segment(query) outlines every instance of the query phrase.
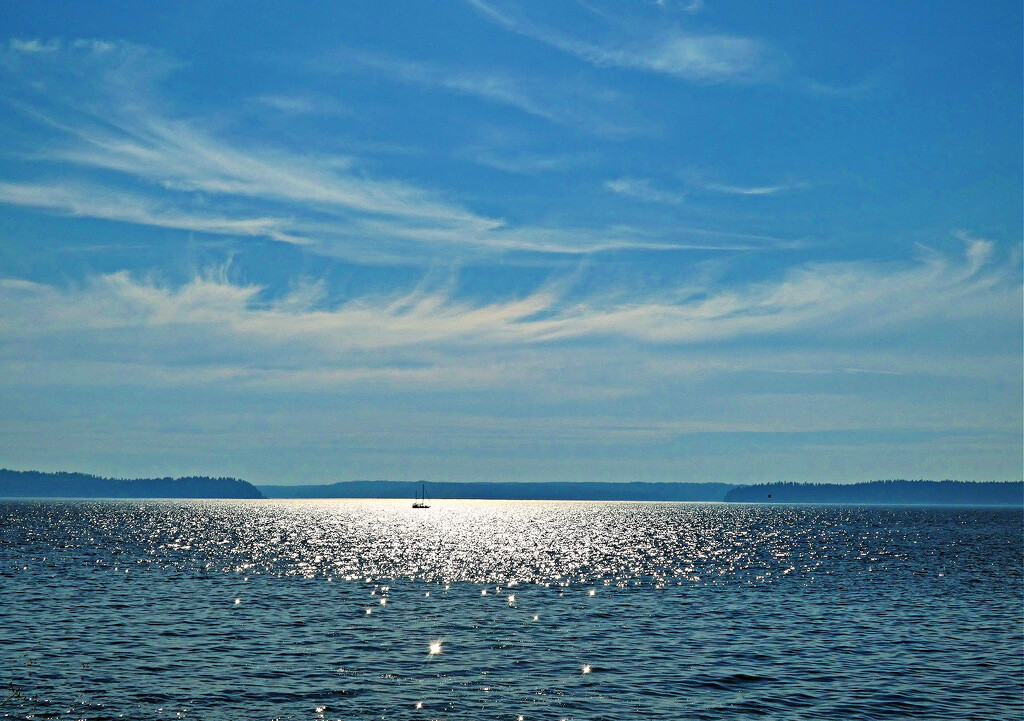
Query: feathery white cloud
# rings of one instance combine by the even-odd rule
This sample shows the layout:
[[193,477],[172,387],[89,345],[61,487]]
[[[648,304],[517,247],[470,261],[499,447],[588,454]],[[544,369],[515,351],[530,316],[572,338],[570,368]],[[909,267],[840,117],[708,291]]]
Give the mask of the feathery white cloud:
[[[55,164],[63,168],[60,180],[0,179],[0,201],[60,213],[179,229],[305,244],[311,251],[366,262],[413,262],[457,248],[470,253],[521,251],[537,253],[582,254],[611,250],[772,248],[788,244],[784,239],[732,237],[727,233],[705,234],[695,243],[692,233],[669,228],[658,237],[621,227],[599,228],[509,226],[501,219],[484,216],[405,181],[369,179],[356,158],[313,156],[281,149],[243,147],[217,137],[196,120],[172,118],[154,94],[157,81],[177,66],[160,52],[124,43],[78,41],[55,44],[41,61],[36,50],[0,49],[0,71],[6,72],[21,94],[15,105],[47,139],[23,154],[44,172]],[[403,66],[402,72],[426,73],[429,82],[449,83],[513,103],[528,103],[514,87],[471,76],[456,81],[433,72]]]
[[663,190],[655,187],[650,179],[622,177],[617,179],[606,181],[605,186],[608,190],[618,194],[639,199],[644,201],[677,205],[686,201],[685,193]]
[[975,319],[1012,320],[1020,290],[1009,265],[996,263],[973,244],[961,260],[934,253],[911,266],[855,263],[814,264],[791,270],[780,279],[721,289],[682,288],[672,298],[665,296],[573,296],[564,282],[544,285],[526,296],[481,303],[458,299],[449,289],[418,288],[403,294],[355,298],[336,306],[325,306],[323,290],[315,284],[301,284],[283,297],[268,300],[260,287],[234,285],[224,278],[198,277],[181,287],[170,287],[121,273],[96,277],[84,286],[64,289],[11,279],[0,281],[0,301],[10,311],[0,321],[0,334],[10,343],[67,332],[80,336],[112,328],[132,329],[158,342],[162,330],[205,335],[210,342],[242,352],[254,347],[281,357],[306,357],[311,365],[340,360],[350,353],[385,353],[412,349],[458,355],[461,349],[490,349],[572,343],[584,339],[628,339],[651,347],[811,334],[819,342],[889,332],[911,321],[926,325]]
[[8,46],[11,51],[15,53],[29,53],[27,54],[56,52],[61,49],[62,45],[58,40],[53,40],[43,41],[39,39],[21,39],[13,38],[8,41]]
[[687,32],[681,29],[667,29],[662,26],[649,28],[641,34],[636,31],[610,40],[595,41],[573,36],[529,20],[510,11],[503,10],[484,0],[467,0],[482,16],[508,30],[531,38],[578,57],[594,65],[629,68],[663,74],[698,83],[750,82],[768,79],[778,72],[780,60],[766,44],[751,38],[726,34],[706,34]]
[[807,187],[806,183],[785,183],[776,185],[754,186],[744,186],[715,183],[710,182],[701,184],[702,189],[730,195],[757,196],[763,196],[774,195],[790,191]]
[[427,62],[417,62],[365,52],[338,51],[331,58],[319,60],[311,66],[322,72],[351,72],[358,67],[398,81],[429,88],[437,88],[507,106],[552,123],[596,135],[616,136],[637,133],[639,124],[627,120],[628,110],[623,107],[618,95],[609,91],[590,90],[578,81],[568,84],[557,79],[522,77],[498,70],[466,69],[445,67]]
[[[72,165],[93,173],[89,184],[6,182],[3,201],[128,222],[141,217],[145,223],[174,227],[175,218],[185,220],[179,227],[192,230],[205,226],[221,233],[240,221],[230,216],[221,223],[211,219],[194,223],[194,214],[182,209],[198,191],[223,204],[209,203],[211,216],[218,208],[223,214],[239,200],[250,201],[250,214],[274,216],[262,222],[272,230],[265,237],[290,241],[295,237],[281,229],[293,215],[326,214],[342,225],[356,215],[451,227],[471,232],[499,226],[501,222],[478,216],[417,187],[399,182],[368,179],[363,172],[351,172],[351,159],[315,158],[281,150],[239,148],[204,131],[194,122],[167,118],[153,99],[153,80],[173,66],[160,53],[128,44],[78,41],[69,45],[58,44],[45,62],[27,65],[13,55],[25,55],[24,49],[9,50],[0,64],[21,87],[24,96],[17,106],[43,129],[55,134],[55,139],[27,156],[37,161]],[[111,171],[138,182],[133,201],[115,185],[98,186],[104,179],[93,171]],[[55,191],[55,200],[46,204],[40,191],[46,186]],[[124,205],[149,206],[148,210],[124,210]],[[167,209],[154,218],[153,206]],[[144,191],[151,197],[145,201],[138,199]],[[258,202],[264,211],[251,209]]]
[[185,209],[172,205],[163,207],[153,199],[126,191],[81,183],[12,183],[0,182],[0,202],[75,216],[98,218],[115,221],[223,235],[268,238],[286,243],[304,244],[310,241],[285,231],[282,219],[271,217],[226,217],[222,214],[209,214]]

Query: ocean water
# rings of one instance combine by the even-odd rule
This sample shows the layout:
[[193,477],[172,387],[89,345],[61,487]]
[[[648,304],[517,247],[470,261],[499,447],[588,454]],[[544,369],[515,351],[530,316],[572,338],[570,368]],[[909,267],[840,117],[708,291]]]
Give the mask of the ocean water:
[[34,719],[410,719],[816,719],[1021,719],[1024,715],[1024,556],[1021,509],[788,506],[689,504],[434,501],[430,510],[413,510],[408,501],[0,501],[0,717]]

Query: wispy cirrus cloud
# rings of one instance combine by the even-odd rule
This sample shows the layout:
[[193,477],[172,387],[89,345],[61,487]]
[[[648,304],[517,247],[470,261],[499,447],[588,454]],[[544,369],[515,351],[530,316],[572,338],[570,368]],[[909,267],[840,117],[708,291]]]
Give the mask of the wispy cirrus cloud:
[[66,215],[97,218],[121,222],[231,236],[266,238],[288,243],[307,244],[309,240],[287,232],[281,219],[272,217],[226,217],[222,214],[207,214],[197,209],[190,210],[172,205],[164,207],[149,197],[82,183],[12,183],[0,182],[0,203],[29,207]]
[[708,182],[701,185],[703,189],[723,194],[749,196],[766,196],[779,194],[795,190],[807,188],[809,184],[796,182],[773,185],[747,186],[717,183]]
[[662,74],[697,83],[755,82],[769,79],[778,73],[783,64],[781,56],[766,44],[753,38],[721,33],[715,34],[691,32],[678,28],[624,24],[606,29],[601,39],[584,39],[527,18],[520,13],[483,0],[466,0],[484,17],[509,31],[520,34],[576,56],[594,65],[627,68]]
[[685,190],[664,187],[652,179],[626,176],[606,181],[604,187],[611,192],[647,202],[676,205],[686,202],[689,191],[696,190],[725,195],[754,197],[759,196],[774,196],[808,188],[809,184],[802,182],[789,182],[770,185],[748,186],[713,182],[691,177],[687,182]]
[[268,297],[260,286],[234,284],[224,275],[204,275],[176,288],[123,272],[94,277],[84,286],[64,288],[14,279],[0,280],[0,299],[11,312],[0,319],[0,334],[11,343],[56,333],[90,334],[113,328],[133,328],[143,333],[168,329],[208,335],[223,347],[250,348],[254,338],[261,348],[288,358],[308,358],[311,364],[342,360],[352,353],[384,353],[393,350],[459,354],[459,349],[559,345],[583,339],[628,339],[649,345],[714,343],[783,334],[812,334],[818,343],[897,328],[907,323],[944,323],[981,318],[1006,320],[1014,315],[1020,290],[1012,262],[997,261],[990,242],[972,238],[960,258],[925,249],[915,264],[853,263],[807,264],[772,280],[715,289],[692,286],[652,294],[616,293],[574,295],[569,280],[551,281],[525,295],[485,302],[459,298],[450,283],[439,286],[428,284],[403,292],[354,298],[332,306],[318,283],[305,283],[278,297]]
[[[33,163],[43,179],[0,179],[0,201],[63,214],[187,230],[305,244],[311,251],[369,262],[410,262],[457,248],[472,253],[523,251],[534,253],[581,254],[622,249],[765,249],[788,246],[785,239],[732,236],[727,232],[695,233],[668,228],[660,235],[619,226],[609,228],[510,226],[502,219],[481,215],[434,192],[403,181],[371,178],[355,156],[336,157],[263,147],[247,147],[222,139],[197,120],[174,117],[155,91],[162,79],[178,65],[160,52],[124,43],[97,41],[55,42],[45,53],[11,44],[0,52],[0,65],[15,91],[7,100],[35,126],[38,137],[21,151],[22,160]],[[516,102],[513,90],[471,82],[468,87]]]
[[576,41],[565,42],[562,47],[597,65],[610,65],[656,72],[691,81],[705,83],[728,82],[747,82],[765,79],[776,73],[776,64],[771,60],[767,48],[760,42],[747,38],[723,35],[696,36],[680,33],[667,33],[662,37],[653,39],[650,47],[638,43],[619,48],[609,48]]
[[335,71],[342,69],[347,72],[356,66],[371,70],[396,80],[429,87],[440,88],[510,106],[529,114],[551,121],[564,122],[564,118],[554,109],[537,99],[534,92],[528,90],[520,79],[495,72],[446,68],[431,63],[416,62],[362,52],[347,52],[327,63],[317,63],[318,69]]
[[759,197],[783,195],[811,189],[815,185],[804,179],[790,175],[768,179],[760,178],[761,182],[739,182],[723,178],[721,171],[709,168],[688,168],[678,173],[678,177],[688,190],[696,193],[745,197]]
[[[432,193],[401,181],[375,180],[352,168],[351,158],[314,157],[283,150],[243,148],[216,137],[193,121],[170,118],[153,95],[154,81],[174,66],[160,53],[124,43],[80,41],[68,44],[54,43],[54,50],[37,63],[37,53],[12,44],[0,59],[0,64],[20,92],[13,105],[50,137],[48,142],[23,154],[44,168],[48,163],[78,169],[88,180],[52,179],[45,182],[8,181],[3,184],[3,202],[92,217],[193,230],[264,237],[291,242],[299,241],[305,221],[317,216],[342,228],[360,217],[463,230],[469,235],[502,225],[499,221],[477,215]],[[201,214],[189,209],[197,193],[204,194],[205,211]],[[110,182],[109,172],[117,173],[119,182]]]
[[138,178],[172,191],[196,192],[300,204],[323,209],[402,218],[495,226],[497,221],[480,218],[468,211],[438,199],[428,192],[400,182],[372,180],[343,172],[348,162],[307,158],[283,151],[257,151],[238,148],[212,137],[189,122],[169,120],[154,114],[143,112],[122,115],[112,131],[97,125],[63,126],[69,135],[80,142],[50,151],[49,158],[88,168],[111,170]]
[[[734,33],[695,30],[687,27],[692,21],[678,23],[676,12],[662,13],[644,19],[642,12],[623,13],[598,7],[590,3],[579,3],[597,23],[579,22],[571,30],[531,17],[522,8],[501,0],[464,0],[487,20],[509,31],[542,43],[598,67],[615,67],[662,75],[701,85],[766,83],[784,81],[790,86],[811,95],[842,100],[856,100],[872,94],[885,83],[877,77],[846,83],[829,82],[802,76],[784,52],[765,40]],[[663,11],[679,11],[692,17],[704,10],[703,0],[672,6],[659,0],[655,4]]]
[[321,94],[277,93],[254,96],[248,103],[259,111],[269,109],[285,116],[300,117],[304,116],[337,118],[350,117],[355,113],[352,108],[334,98],[325,96]]
[[568,84],[556,78],[531,78],[495,69],[487,70],[446,67],[429,62],[415,61],[377,54],[349,50],[336,52],[311,64],[315,70],[329,73],[352,72],[356,69],[368,70],[396,81],[434,89],[440,89],[513,108],[531,116],[596,135],[618,136],[634,134],[643,128],[644,124],[633,118],[619,95],[608,90],[591,89],[579,82]]
[[466,147],[459,152],[459,156],[477,164],[503,171],[510,174],[527,175],[538,175],[544,173],[552,173],[565,172],[594,164],[595,157],[591,154],[579,153],[546,154],[517,152],[500,147],[494,147],[481,144]]
[[21,39],[13,38],[8,41],[8,47],[13,51],[20,53],[27,53],[29,54],[58,52],[63,46],[59,40]]
[[605,182],[605,188],[617,194],[649,202],[662,203],[677,205],[687,201],[685,193],[657,188],[650,179],[623,177]]

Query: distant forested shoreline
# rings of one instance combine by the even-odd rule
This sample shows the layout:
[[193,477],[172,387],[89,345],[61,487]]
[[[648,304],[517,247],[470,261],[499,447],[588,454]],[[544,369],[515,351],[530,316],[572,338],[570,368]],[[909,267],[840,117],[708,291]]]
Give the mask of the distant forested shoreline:
[[[727,492],[736,486],[730,484],[718,483],[586,482],[426,482],[425,486],[429,497],[434,499],[527,500],[662,501],[723,501]],[[273,485],[259,485],[260,490],[269,498],[412,498],[423,482],[366,480],[341,482],[332,484],[295,486]]]
[[[982,482],[914,480],[887,480],[847,484],[786,482],[761,484],[613,482],[429,482],[425,485],[430,499],[559,500],[766,503],[968,505],[1024,506],[1024,482]],[[46,472],[0,469],[0,497],[48,498],[209,498],[242,499],[413,498],[423,482],[370,480],[308,485],[257,485],[232,477],[193,476],[176,478],[118,479],[73,472]]]
[[214,477],[196,476],[173,478],[122,479],[108,478],[78,472],[58,472],[18,471],[0,468],[0,497],[114,498],[214,498],[259,499],[265,497],[258,489],[247,481],[229,477]]
[[[1024,482],[983,482],[911,480],[887,480],[848,484],[809,483],[727,484],[722,483],[564,482],[537,482],[529,483],[495,482],[461,483],[439,482],[425,484],[431,498],[545,500],[687,501],[692,502],[890,504],[942,505],[1024,505]],[[257,486],[267,498],[411,498],[421,482],[375,481],[350,481],[331,484],[295,486],[263,485]]]
[[851,484],[803,483],[775,483],[741,486],[730,489],[723,500],[730,502],[784,503],[904,504],[968,505],[1024,505],[1024,482],[978,482],[914,480],[883,480]]

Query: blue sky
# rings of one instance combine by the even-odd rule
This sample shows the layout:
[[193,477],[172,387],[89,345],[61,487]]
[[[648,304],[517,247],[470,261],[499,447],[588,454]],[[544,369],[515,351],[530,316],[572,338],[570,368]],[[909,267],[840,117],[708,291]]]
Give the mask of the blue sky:
[[0,466],[124,476],[210,474],[281,483],[375,478],[440,480],[857,481],[883,477],[1020,480],[1022,464],[1021,11],[1019,2],[958,3],[506,2],[468,0],[448,3],[3,3],[0,19]]

